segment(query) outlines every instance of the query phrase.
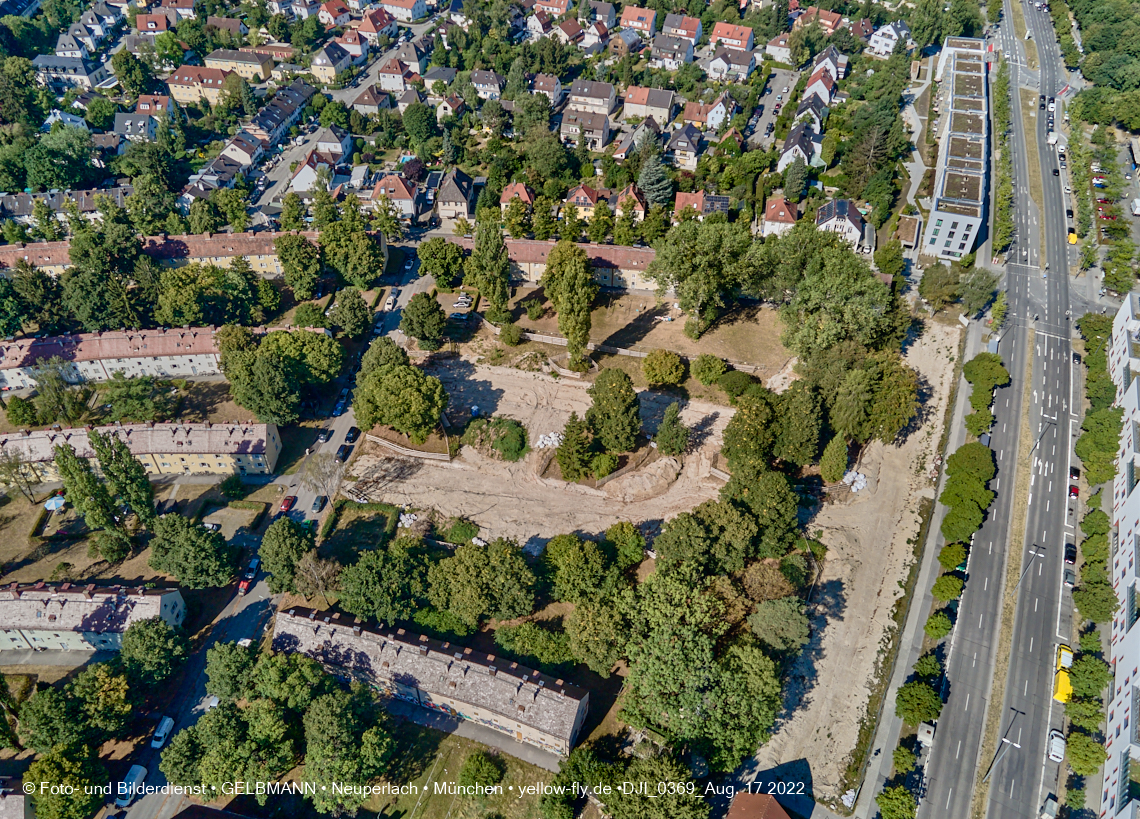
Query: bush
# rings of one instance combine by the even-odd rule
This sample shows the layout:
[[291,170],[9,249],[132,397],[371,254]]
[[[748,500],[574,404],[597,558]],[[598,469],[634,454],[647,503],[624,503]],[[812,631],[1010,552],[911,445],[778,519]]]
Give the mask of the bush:
[[482,418],[475,419],[468,424],[460,443],[478,448],[491,447],[504,461],[513,462],[520,460],[529,449],[527,432],[525,427],[519,422],[509,418],[497,417],[492,419]]
[[618,460],[618,456],[611,453],[597,453],[591,460],[591,471],[596,479],[599,480],[611,474],[617,468]]
[[501,327],[501,331],[499,336],[499,340],[508,346],[517,346],[522,340],[522,329],[516,324],[512,322],[508,322]]
[[468,543],[479,534],[479,527],[473,522],[463,519],[456,519],[444,533],[444,537],[448,543],[460,545]]
[[220,488],[221,493],[227,498],[233,500],[242,498],[245,494],[245,489],[243,484],[239,475],[235,474],[229,476],[221,483]]
[[745,392],[755,381],[751,375],[742,371],[730,370],[719,377],[716,382],[719,387],[724,390],[726,394],[730,399],[734,400]]
[[544,315],[545,309],[542,303],[536,299],[528,299],[520,303],[524,308],[529,319],[533,321],[537,321]]
[[961,596],[963,588],[963,583],[962,579],[954,575],[942,575],[933,583],[932,593],[935,598],[942,601],[947,601],[956,599]]
[[952,623],[948,615],[942,611],[936,611],[929,617],[924,626],[924,632],[933,640],[940,640],[949,634],[952,629]]
[[495,785],[502,781],[505,773],[505,766],[502,760],[485,751],[477,750],[467,757],[461,768],[458,780],[460,785],[467,787],[479,785],[488,786]]
[[685,371],[683,362],[677,354],[667,350],[659,349],[650,353],[643,361],[643,372],[650,385],[658,385],[673,386],[680,384],[684,377]]
[[727,365],[723,360],[716,356],[709,354],[702,354],[690,363],[690,372],[697,381],[706,386],[712,386],[726,371]]

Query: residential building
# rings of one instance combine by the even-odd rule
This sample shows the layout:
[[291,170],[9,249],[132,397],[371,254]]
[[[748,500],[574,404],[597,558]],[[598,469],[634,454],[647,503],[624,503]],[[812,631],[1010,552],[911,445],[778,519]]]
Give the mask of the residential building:
[[361,34],[368,40],[370,46],[377,47],[381,37],[387,37],[390,41],[398,35],[398,26],[395,18],[390,12],[383,8],[371,10],[365,14],[357,30]]
[[855,38],[867,43],[874,32],[874,26],[871,20],[867,18],[862,18],[852,22],[849,27],[852,34]]
[[194,6],[194,0],[161,0],[160,8],[164,10],[168,10],[174,14],[179,21],[193,18],[196,14]]
[[690,124],[705,130],[717,131],[736,111],[736,104],[732,97],[723,93],[710,103],[686,102],[683,113],[683,120],[686,124]]
[[[655,257],[655,251],[648,247],[634,247],[589,243],[582,243],[578,246],[587,253],[595,279],[600,286],[614,289],[656,290],[657,282],[647,274],[648,267]],[[537,285],[545,270],[548,254],[555,245],[555,241],[519,240],[506,238],[505,242],[510,263],[510,275],[513,283]],[[474,243],[473,238],[446,236],[448,240],[468,250],[472,250]]]
[[718,48],[709,64],[708,73],[711,78],[716,79],[744,81],[748,79],[756,67],[756,59],[755,52],[732,49],[722,47]]
[[54,52],[56,56],[78,59],[87,59],[89,56],[89,52],[85,44],[73,35],[66,33],[62,33],[57,38]]
[[586,184],[579,184],[568,192],[563,202],[564,213],[567,208],[574,208],[579,219],[589,220],[593,215],[594,210],[600,201],[605,202],[604,197],[601,192]]
[[845,77],[847,73],[849,61],[848,57],[840,52],[833,45],[829,45],[826,49],[817,55],[813,63],[813,73],[820,69],[825,69],[831,76],[833,80],[837,82]]
[[626,160],[632,151],[640,147],[644,141],[653,140],[660,146],[662,142],[662,130],[654,117],[647,117],[635,126],[632,131],[626,131],[622,133],[613,155],[614,159],[620,162]]
[[791,65],[792,61],[791,50],[789,46],[790,34],[785,34],[778,35],[767,43],[765,50],[768,55],[775,61],[787,65]]
[[793,30],[801,28],[817,21],[826,35],[829,36],[842,27],[843,21],[842,15],[836,12],[820,9],[811,5],[793,22]]
[[555,25],[552,31],[552,35],[565,45],[575,45],[581,42],[585,37],[584,31],[578,21],[571,18]]
[[249,52],[226,49],[218,49],[206,56],[204,61],[207,68],[217,69],[238,74],[249,82],[258,83],[269,79],[273,68],[273,60],[271,56]]
[[835,199],[826,203],[818,209],[816,216],[816,225],[818,229],[836,233],[851,244],[857,250],[866,252],[874,249],[874,227],[865,221],[853,202],[846,199]]
[[423,102],[423,98],[419,91],[413,87],[409,87],[399,98],[397,102],[397,109],[401,116],[403,115],[409,106]]
[[140,95],[137,100],[135,108],[135,112],[141,114],[148,114],[157,117],[164,113],[170,115],[174,113],[174,107],[170,97],[166,95]]
[[568,110],[578,112],[595,113],[607,116],[616,108],[616,94],[613,86],[609,83],[597,82],[579,79],[575,81],[571,87],[569,94]]
[[444,178],[436,195],[439,219],[452,219],[467,218],[471,215],[472,199],[474,184],[472,178],[458,169],[453,169]]
[[421,74],[425,71],[428,65],[428,52],[416,42],[406,42],[399,45],[393,55],[394,59],[406,64],[411,69],[416,73]]
[[290,7],[294,17],[298,20],[305,20],[311,17],[317,17],[320,9],[320,4],[315,0],[293,0]]
[[214,190],[234,187],[239,179],[244,176],[245,168],[238,162],[225,155],[219,155],[209,162],[198,171],[190,176],[187,184],[180,193],[177,204],[183,215],[187,214],[194,201],[208,199]]
[[554,26],[552,18],[544,11],[538,10],[527,19],[527,29],[533,39],[541,39],[551,34]]
[[672,132],[667,140],[665,157],[673,165],[684,170],[695,171],[700,154],[701,138],[701,133],[694,125],[686,123],[683,127]]
[[37,82],[61,94],[70,88],[76,87],[91,90],[109,79],[111,75],[106,65],[89,60],[73,57],[63,57],[52,55],[38,55],[32,61],[32,66],[36,70]]
[[128,142],[119,135],[112,133],[108,134],[96,134],[92,136],[93,145],[96,151],[96,157],[93,161],[94,167],[107,168],[112,157],[121,155],[125,152]]
[[350,616],[295,607],[275,615],[273,645],[275,651],[305,654],[322,664],[330,674],[360,682],[385,695],[500,732],[511,739],[565,757],[576,742],[589,708],[589,693],[558,679],[493,655],[381,625],[372,626]]
[[791,819],[773,796],[767,794],[755,793],[748,791],[738,791],[732,799],[726,819]]
[[239,163],[247,174],[252,169],[264,154],[264,147],[261,141],[248,132],[243,130],[236,134],[228,140],[222,150],[221,154]]
[[86,131],[90,130],[85,119],[81,116],[57,109],[53,109],[41,125],[39,130],[44,133],[49,132],[56,123],[60,123],[64,126],[79,128]]
[[819,67],[809,78],[803,92],[803,100],[816,95],[826,106],[830,106],[837,88],[835,80],[825,67]]
[[318,18],[323,25],[327,28],[338,27],[347,24],[351,17],[351,11],[346,3],[342,0],[328,0],[322,3],[318,12]]
[[635,86],[631,86],[626,90],[623,112],[623,120],[652,118],[658,123],[669,123],[673,118],[673,113],[676,103],[676,96],[675,91]]
[[748,27],[721,22],[717,22],[714,26],[710,38],[710,47],[715,49],[719,44],[727,48],[742,51],[751,51],[754,47],[754,39],[753,30]]
[[437,122],[441,122],[448,117],[460,116],[467,111],[464,101],[454,94],[450,94],[441,101],[436,110]]
[[614,4],[607,2],[599,2],[599,0],[588,0],[589,12],[589,19],[595,22],[599,22],[605,25],[607,29],[612,31],[617,26],[617,20]]
[[156,133],[156,118],[148,114],[115,113],[113,131],[131,141],[144,142],[154,141]]
[[580,43],[583,49],[592,53],[604,50],[605,46],[609,41],[610,31],[606,25],[598,20],[589,24],[584,31],[583,37]]
[[349,68],[352,62],[352,57],[346,50],[334,42],[329,42],[312,56],[310,69],[312,74],[319,81],[325,83],[331,83],[335,81],[336,75]]
[[601,114],[570,110],[566,110],[563,115],[560,130],[560,137],[564,143],[573,146],[578,144],[580,135],[584,134],[587,147],[592,151],[601,151],[609,141],[610,132],[608,116]]
[[386,61],[377,71],[377,76],[381,89],[396,94],[402,94],[410,85],[415,74],[408,65],[392,58]]
[[817,133],[823,133],[823,126],[829,112],[829,108],[818,95],[814,94],[802,99],[796,111],[794,122],[804,119],[810,122]]
[[470,75],[470,79],[480,99],[487,100],[498,100],[506,83],[505,78],[493,71],[481,70],[473,70]]
[[352,109],[363,115],[377,115],[381,109],[391,109],[391,97],[389,93],[383,90],[377,85],[373,84],[364,89],[353,101],[351,105]]
[[383,8],[399,21],[410,22],[421,19],[427,16],[427,7],[424,0],[383,0]]
[[705,216],[714,213],[729,213],[730,197],[708,194],[704,190],[691,193],[678,192],[675,199],[674,222],[680,222],[683,210],[692,209],[695,213],[697,219],[702,221]]
[[358,65],[364,62],[366,56],[369,50],[369,44],[367,38],[356,30],[348,30],[342,34],[333,38],[333,42],[345,50],[350,56],[354,64]]
[[821,140],[819,136],[811,127],[809,122],[801,121],[794,125],[786,138],[777,166],[777,171],[781,173],[798,159],[802,160],[806,166],[822,164],[820,158],[821,148]]
[[670,71],[678,70],[683,66],[693,61],[693,46],[689,40],[663,34],[659,34],[653,37],[650,63],[651,67],[658,67]]
[[165,13],[155,13],[153,14],[140,14],[136,16],[135,25],[135,29],[140,33],[144,33],[154,35],[165,32],[172,29],[173,25],[168,17]]
[[[96,586],[65,583],[54,585],[42,582],[22,585],[14,582],[0,589],[0,651],[118,651],[121,647],[123,635],[132,624],[157,617],[174,627],[182,626],[187,607],[179,590]],[[20,441],[0,442],[0,448],[15,451],[39,452],[44,449],[44,433],[33,433]],[[2,800],[5,804],[12,796],[4,795]],[[45,448],[50,459],[51,448],[49,444]],[[53,433],[58,440],[63,433]]]
[[351,155],[353,147],[352,133],[336,125],[332,125],[319,129],[312,139],[316,151],[340,161]]
[[798,219],[798,206],[783,197],[773,197],[766,201],[761,230],[761,235],[765,237],[772,235],[781,235],[791,229]]
[[636,53],[642,48],[642,41],[638,33],[631,29],[621,29],[614,33],[609,42],[608,49],[609,53],[619,59]]
[[939,125],[939,149],[933,193],[933,206],[928,215],[922,250],[923,254],[954,261],[972,252],[986,219],[987,175],[990,154],[989,149],[986,45],[984,40],[969,38],[948,38],[939,57],[936,78],[945,94]]
[[372,189],[370,198],[373,208],[378,207],[381,197],[385,198],[395,206],[397,215],[402,219],[408,221],[414,220],[417,215],[417,205],[416,186],[401,176],[394,174],[388,174],[380,179]]
[[869,39],[866,51],[871,54],[885,59],[891,55],[900,40],[907,46],[912,42],[910,29],[904,21],[899,20],[880,27]]
[[[57,190],[39,193],[26,193],[0,194],[0,218],[12,220],[29,227],[34,225],[34,207],[39,202],[44,202],[60,222],[66,221],[68,208],[72,202],[81,217],[90,221],[99,217],[96,196],[108,196],[118,207],[125,207],[127,198],[133,193],[133,188],[129,185],[110,188],[74,191],[61,191]],[[112,135],[119,140],[124,140],[119,135]],[[36,243],[36,247],[49,243]],[[94,135],[93,139],[99,139],[100,135]]]
[[263,107],[252,119],[245,130],[268,146],[277,144],[288,130],[299,121],[305,106],[316,93],[315,88],[300,80],[295,80],[289,85],[278,89],[272,100]]
[[240,19],[208,15],[205,27],[229,32],[236,41],[248,33],[248,28]]
[[219,69],[196,66],[183,65],[167,78],[166,84],[170,95],[176,102],[184,105],[197,103],[204,99],[214,106],[219,100],[225,79],[229,72]]
[[630,184],[615,196],[611,200],[615,214],[619,216],[628,213],[632,215],[634,222],[643,221],[648,210],[648,205],[642,191],[634,184]]
[[543,11],[553,19],[559,18],[566,14],[574,5],[572,0],[537,0],[532,7],[537,11]]
[[636,30],[643,38],[652,38],[655,33],[656,16],[657,12],[652,9],[647,9],[628,5],[623,8],[619,24],[622,28]]
[[439,66],[432,66],[423,74],[423,78],[426,88],[430,90],[436,82],[442,82],[445,86],[449,86],[454,80],[458,73],[457,69]]
[[695,48],[703,33],[701,20],[698,18],[685,16],[680,14],[667,14],[663,23],[662,33],[671,36],[689,40]]
[[464,6],[465,6],[464,0],[451,0],[448,10],[449,16],[452,22],[465,30],[467,29],[469,22]]
[[564,93],[562,85],[558,77],[551,74],[537,74],[534,79],[531,85],[531,91],[536,94],[541,94],[549,98],[552,109],[561,102]]
[[534,193],[526,184],[519,182],[508,183],[501,194],[500,201],[501,210],[504,215],[509,208],[512,200],[516,198],[520,199],[526,207],[528,211],[532,209],[534,205],[536,197]]

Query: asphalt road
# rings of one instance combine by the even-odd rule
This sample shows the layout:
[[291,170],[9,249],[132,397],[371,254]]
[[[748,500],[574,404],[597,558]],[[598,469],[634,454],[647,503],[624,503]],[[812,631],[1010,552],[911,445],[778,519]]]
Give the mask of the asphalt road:
[[[761,146],[766,149],[770,148],[776,136],[763,137],[768,122],[774,123],[778,115],[774,111],[777,96],[783,96],[781,102],[786,104],[791,91],[798,81],[800,74],[796,71],[784,69],[774,69],[772,74],[759,101],[759,105],[763,107],[763,112],[755,128],[747,137],[749,143],[754,146]],[[789,88],[789,94],[782,94],[784,86]]]
[[[1084,304],[1071,299],[1069,270],[1076,250],[1067,244],[1068,221],[1064,212],[1070,198],[1062,191],[1067,177],[1060,171],[1056,151],[1047,142],[1046,117],[1037,116],[1035,134],[1023,134],[1020,117],[1014,114],[1015,154],[1036,148],[1042,171],[1044,205],[1038,237],[1044,270],[1027,269],[1032,308],[1037,316],[1029,421],[1035,442],[1030,461],[1031,476],[1026,523],[1023,579],[1019,587],[1008,676],[1001,711],[1004,751],[993,766],[987,813],[992,819],[1035,818],[1048,793],[1056,793],[1060,766],[1047,760],[1046,745],[1049,730],[1062,728],[1063,707],[1052,698],[1056,646],[1072,641],[1072,598],[1063,584],[1063,553],[1066,542],[1073,542],[1081,503],[1068,497],[1069,469],[1076,462],[1072,450],[1079,427],[1080,398],[1071,347],[1072,321],[1086,310]],[[1025,17],[1039,54],[1039,94],[1055,98],[1068,84],[1049,15],[1025,3]],[[1056,121],[1062,121],[1062,102],[1058,99]]]

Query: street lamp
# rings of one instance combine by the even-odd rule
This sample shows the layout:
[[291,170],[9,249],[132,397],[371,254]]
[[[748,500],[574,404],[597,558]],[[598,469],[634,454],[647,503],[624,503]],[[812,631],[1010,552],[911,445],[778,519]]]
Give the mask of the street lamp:
[[1005,737],[1001,739],[1001,746],[997,755],[984,776],[982,782],[983,784],[987,782],[993,770],[1008,751],[1011,746],[1020,750],[1020,745]]
[[1015,587],[1015,591],[1019,588],[1020,584],[1028,572],[1032,565],[1035,558],[1043,555],[1044,554],[1039,552],[1038,553],[1036,543],[1030,553],[1030,558],[1025,567]]

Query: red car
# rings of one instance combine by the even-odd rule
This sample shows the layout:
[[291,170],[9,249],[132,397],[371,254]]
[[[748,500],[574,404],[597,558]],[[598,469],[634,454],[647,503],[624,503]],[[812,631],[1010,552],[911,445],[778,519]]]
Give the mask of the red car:
[[1079,490],[1078,486],[1074,485],[1069,485],[1069,498],[1075,498],[1079,497]]
[[1109,200],[1105,198],[1098,198],[1096,201],[1101,204],[1111,204],[1111,200]]
[[280,506],[279,511],[282,513],[288,513],[293,507],[297,500],[297,496],[286,496],[283,500]]
[[260,562],[258,558],[253,558],[250,563],[239,584],[239,593],[243,595],[247,593],[252,586],[256,578]]

